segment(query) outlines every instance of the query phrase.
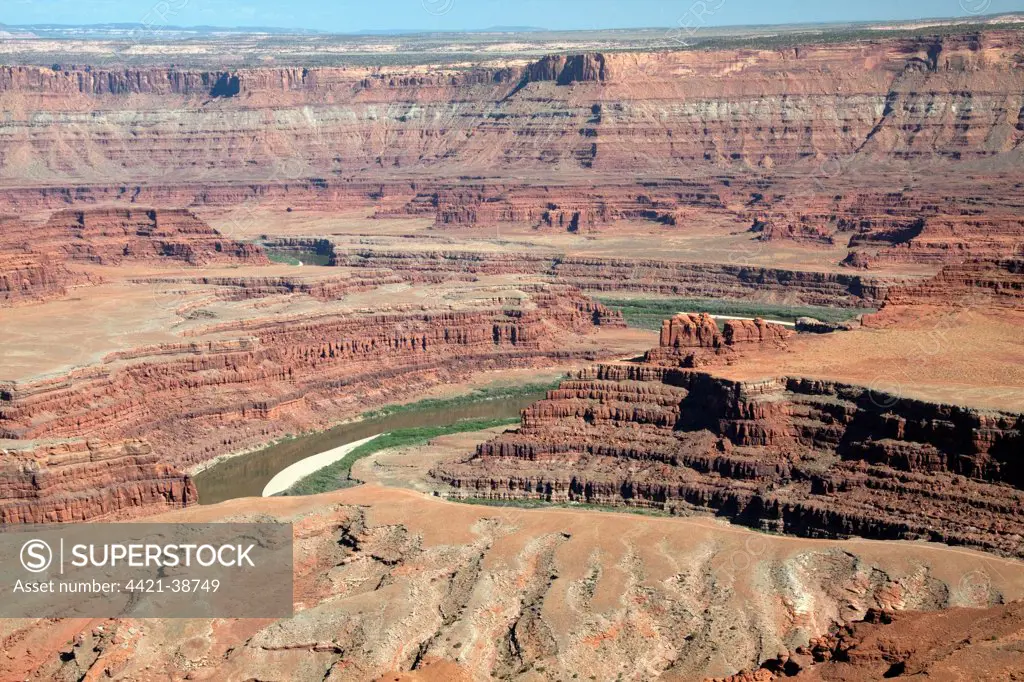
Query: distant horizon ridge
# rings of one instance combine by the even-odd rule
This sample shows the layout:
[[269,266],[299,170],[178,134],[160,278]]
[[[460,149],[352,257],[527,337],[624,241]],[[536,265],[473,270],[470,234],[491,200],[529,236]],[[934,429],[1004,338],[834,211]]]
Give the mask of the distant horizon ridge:
[[[496,33],[593,33],[609,31],[652,31],[677,29],[679,26],[667,25],[656,26],[558,29],[524,25],[499,25],[477,28],[449,29],[362,29],[350,31],[336,31],[307,28],[289,28],[276,26],[242,25],[148,25],[142,22],[102,22],[91,24],[30,23],[26,24],[7,24],[0,21],[0,30],[37,31],[118,31],[143,29],[150,34],[173,33],[211,33],[224,32],[242,34],[272,33],[280,35],[351,36],[426,35],[435,34]],[[910,19],[878,19],[859,21],[822,21],[707,25],[707,29],[720,30],[725,29],[798,28],[917,24],[921,22],[939,22],[964,24],[987,23],[1000,18],[1019,17],[1024,18],[1024,10],[964,16],[933,16]]]

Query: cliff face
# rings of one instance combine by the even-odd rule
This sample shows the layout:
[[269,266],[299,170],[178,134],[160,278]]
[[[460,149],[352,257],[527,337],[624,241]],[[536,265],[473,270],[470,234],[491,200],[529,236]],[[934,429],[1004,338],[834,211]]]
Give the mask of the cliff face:
[[171,209],[107,209],[57,211],[43,226],[30,225],[14,217],[0,216],[0,307],[37,302],[65,296],[69,286],[96,283],[96,277],[68,268],[69,264],[78,261],[110,265],[128,261],[142,262],[179,261],[192,266],[233,263],[258,265],[270,263],[259,247],[225,238],[188,211]]
[[358,249],[336,249],[335,264],[373,270],[389,270],[401,276],[471,277],[482,274],[526,273],[544,275],[557,282],[594,292],[637,292],[693,297],[745,298],[756,292],[770,292],[801,303],[842,307],[866,307],[885,298],[890,283],[887,279],[869,274],[808,272],[776,268],[710,263],[691,263],[632,258],[559,256],[465,251],[402,251],[369,247]]
[[36,523],[59,523],[124,519],[194,504],[198,497],[191,479],[166,462],[144,441],[105,443],[78,441],[26,449],[0,450],[0,524]]
[[[1018,456],[1024,446],[1024,415],[988,412],[893,398],[862,387],[790,377],[743,383],[692,370],[646,363],[603,365],[582,372],[524,411],[522,427],[485,444],[466,462],[441,465],[434,474],[470,497],[543,499],[658,508],[681,513],[704,508],[742,523],[773,531],[818,537],[866,537],[934,540],[979,547],[1006,554],[1022,555],[1024,469]],[[650,354],[657,360],[688,345],[714,346],[718,330],[674,320],[663,329],[662,346]]]
[[44,255],[16,251],[12,253],[0,253],[0,307],[36,302],[64,296],[69,285],[83,281],[84,278],[70,273],[67,268]]
[[[542,365],[585,352],[574,350],[575,334],[586,334],[599,326],[623,326],[621,316],[568,288],[536,286],[513,290],[476,310],[372,315],[322,315],[306,319],[250,320],[218,324],[189,334],[206,338],[110,354],[102,363],[53,378],[0,385],[0,437],[25,442],[65,439],[78,443],[25,456],[3,453],[3,490],[12,494],[0,509],[6,522],[80,520],[115,512],[129,514],[162,502],[184,504],[195,499],[194,488],[179,471],[218,455],[258,445],[281,435],[320,427],[384,401],[405,397],[411,391],[481,370]],[[81,445],[85,438],[108,444],[99,450]],[[145,439],[117,449],[124,439]]]
[[55,213],[40,230],[31,232],[33,248],[49,248],[74,260],[82,260],[105,264],[116,264],[126,260],[149,261],[164,259],[182,261],[190,265],[225,263],[269,264],[259,247],[226,239],[187,210],[175,209],[111,209],[70,210]]
[[922,282],[894,286],[887,292],[886,303],[893,305],[937,305],[978,306],[1019,309],[1024,307],[1024,259],[971,259],[961,263],[944,266],[936,276]]
[[683,210],[710,212],[732,217],[718,192],[723,189],[705,181],[668,180],[645,183],[639,186],[608,184],[567,186],[563,184],[537,186],[511,183],[469,184],[433,189],[423,185],[417,195],[401,211],[407,214],[421,213],[424,205],[430,206],[435,216],[435,227],[442,229],[461,229],[498,224],[517,224],[550,231],[586,232],[622,221],[647,221],[656,225],[685,226]]
[[605,81],[609,74],[605,67],[606,55],[598,53],[566,56],[554,55],[545,57],[528,67],[522,77],[522,84],[545,81],[553,81],[560,85],[568,85],[573,83],[591,81],[600,82]]
[[[240,92],[240,80],[239,75],[225,72],[198,72],[173,69],[137,69],[109,70],[72,67],[68,69],[45,67],[3,67],[0,71],[0,92],[34,93],[52,95],[65,95],[74,94],[94,96],[141,94],[174,95],[205,97],[226,96]],[[286,70],[276,72],[274,80],[282,89],[302,82],[299,71]]]
[[[944,195],[919,187],[894,191],[844,191],[833,196],[794,196],[782,193],[768,196],[758,193],[748,205],[744,218],[750,222],[750,231],[762,242],[793,242],[814,247],[846,246],[850,252],[845,264],[861,268],[882,268],[898,263],[939,265],[971,258],[998,258],[1018,255],[1024,243],[1024,222],[1017,188],[1007,185],[1002,192],[979,184],[974,189],[985,197],[964,195],[965,188],[951,187]],[[918,171],[918,176],[927,175],[936,169]],[[912,172],[909,179],[917,181]]]
[[64,296],[69,286],[90,281],[87,276],[69,271],[62,259],[34,249],[34,244],[29,228],[16,217],[0,215],[0,307],[32,303]]
[[[162,175],[248,179],[281,159],[283,150],[313,176],[326,177],[334,170],[413,168],[434,176],[500,168],[640,170],[659,168],[782,168],[815,157],[844,156],[904,160],[936,154],[953,162],[1019,154],[1023,75],[1017,59],[1022,43],[1018,32],[993,31],[967,36],[881,40],[777,50],[551,55],[529,66],[470,70],[373,70],[353,68],[257,68],[225,73],[171,69],[132,69],[117,72],[82,68],[6,67],[0,71],[0,97],[22,105],[5,109],[35,113],[6,125],[0,143],[3,177],[14,179],[31,159],[41,175],[67,176],[69,169],[110,171],[117,181]],[[75,149],[63,148],[72,127],[82,135]],[[254,107],[274,110],[271,122],[250,113]]]

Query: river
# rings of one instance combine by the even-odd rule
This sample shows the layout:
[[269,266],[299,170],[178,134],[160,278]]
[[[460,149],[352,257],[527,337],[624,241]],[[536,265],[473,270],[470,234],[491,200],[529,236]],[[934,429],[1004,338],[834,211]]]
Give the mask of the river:
[[498,398],[449,407],[414,408],[383,417],[343,424],[331,429],[275,444],[254,452],[227,459],[197,474],[194,479],[199,495],[199,504],[212,504],[241,497],[258,497],[271,479],[279,472],[296,462],[334,448],[379,434],[406,428],[448,425],[464,419],[492,419],[517,417],[522,409],[546,396],[543,391],[509,398]]

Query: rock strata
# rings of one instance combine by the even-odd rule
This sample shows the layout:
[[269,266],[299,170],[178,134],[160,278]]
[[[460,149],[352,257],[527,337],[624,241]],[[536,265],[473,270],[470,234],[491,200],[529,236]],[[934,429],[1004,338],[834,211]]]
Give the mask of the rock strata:
[[[114,70],[84,66],[6,66],[0,69],[0,96],[21,105],[4,107],[15,114],[0,136],[0,163],[8,179],[29,168],[45,179],[108,174],[116,183],[167,177],[251,180],[255,174],[286,173],[279,150],[286,148],[303,177],[327,178],[354,170],[416,168],[426,177],[486,175],[498,169],[638,171],[697,168],[701,174],[729,169],[783,171],[796,168],[810,183],[855,159],[956,165],[1016,155],[1021,137],[1020,32],[994,29],[977,32],[802,45],[796,49],[687,50],[653,53],[587,51],[543,57],[533,62],[470,68],[255,67],[230,71],[148,67]],[[807,159],[833,159],[822,174]],[[270,119],[250,114],[255,107],[275,111]],[[78,131],[74,146],[68,143],[68,126]],[[175,115],[150,115],[152,107]]]
[[794,377],[772,377],[759,381],[735,381],[658,360],[693,346],[705,349],[725,342],[712,321],[683,315],[664,324],[661,344],[644,362],[597,366],[580,372],[524,412],[522,427],[479,446],[469,460],[439,465],[433,475],[455,487],[458,495],[496,499],[531,499],[651,508],[684,514],[703,509],[764,530],[816,537],[867,537],[891,539],[924,539],[976,547],[1003,554],[1024,556],[1024,477],[1017,454],[1024,448],[1024,415],[984,411],[898,398],[860,386]]
[[[537,285],[495,291],[495,298],[463,311],[406,311],[387,314],[327,314],[311,317],[216,322],[187,333],[183,342],[112,352],[100,363],[58,375],[28,381],[0,383],[0,439],[9,439],[27,449],[39,441],[94,439],[105,444],[143,438],[142,451],[92,462],[89,478],[73,467],[55,468],[56,456],[48,450],[27,465],[3,456],[5,491],[19,491],[4,513],[9,522],[75,519],[151,506],[157,498],[181,502],[195,500],[194,492],[179,472],[216,456],[253,447],[283,435],[322,427],[386,401],[404,399],[412,391],[486,370],[541,366],[578,357],[592,358],[601,353],[578,340],[600,327],[624,326],[621,315],[566,287]],[[88,497],[77,492],[80,484],[94,491]]]
[[662,322],[659,347],[648,352],[644,360],[650,364],[686,367],[704,366],[716,361],[726,359],[737,350],[751,347],[780,349],[785,347],[785,341],[794,334],[784,326],[767,322],[762,319],[748,320],[726,320],[721,331],[712,316],[705,313],[696,314],[682,313]]
[[841,307],[865,307],[884,299],[888,290],[897,280],[888,278],[843,272],[835,273],[792,270],[767,267],[633,258],[556,256],[450,250],[403,251],[378,248],[336,249],[335,258],[338,265],[377,270],[391,270],[404,277],[422,277],[428,275],[471,278],[486,274],[526,273],[540,275],[587,291],[622,294],[647,293],[669,296],[704,298],[746,298],[755,293],[769,293],[785,297],[802,304]]
[[887,292],[885,301],[887,305],[923,305],[954,306],[959,310],[964,307],[1005,308],[1019,309],[1024,308],[1024,259],[971,259],[961,263],[944,266],[937,275],[922,282],[900,284],[893,287]]
[[190,478],[165,461],[146,441],[136,440],[106,443],[78,440],[29,448],[0,449],[0,524],[61,523],[124,519],[194,504],[198,499],[195,487]]
[[12,216],[0,216],[0,307],[44,301],[65,296],[69,287],[97,282],[98,278],[70,267],[75,263],[114,265],[124,262],[155,262],[174,261],[193,266],[220,264],[269,264],[260,247],[225,238],[188,211],[169,209],[107,209],[70,210],[55,212],[43,225],[32,225]]
[[91,209],[56,212],[33,237],[37,248],[51,248],[73,260],[80,260],[109,265],[125,261],[176,260],[192,265],[204,265],[233,262],[255,264],[265,264],[269,262],[259,247],[226,239],[187,210],[163,209]]

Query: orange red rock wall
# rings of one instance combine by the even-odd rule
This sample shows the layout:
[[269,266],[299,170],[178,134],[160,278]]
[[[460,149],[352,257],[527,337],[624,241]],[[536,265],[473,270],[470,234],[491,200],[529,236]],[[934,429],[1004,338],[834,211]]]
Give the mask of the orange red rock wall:
[[0,216],[0,307],[48,300],[66,295],[68,287],[97,282],[97,277],[68,268],[69,263],[79,261],[109,265],[129,261],[179,261],[192,266],[221,263],[269,264],[260,247],[225,238],[188,211],[179,209],[92,209],[55,212],[44,225],[31,225],[13,217]]
[[[288,135],[288,148],[315,168],[366,168],[538,166],[564,164],[578,168],[647,169],[663,164],[783,166],[813,155],[864,153],[882,157],[909,158],[937,152],[957,161],[1011,152],[1020,139],[1022,75],[1015,59],[1022,45],[1019,32],[994,30],[982,33],[802,46],[798,48],[568,55],[545,58],[530,66],[463,71],[341,68],[258,68],[219,73],[157,68],[110,71],[72,67],[4,67],[0,72],[0,95],[19,97],[35,115],[30,125],[40,152],[52,147],[63,135],[59,124],[136,128],[131,158],[120,158],[124,140],[114,136],[94,149],[111,160],[149,171],[153,162],[168,163],[167,170],[194,172],[216,158],[225,170],[247,160],[269,160],[274,142],[266,135],[250,136],[264,126],[244,113],[254,106],[290,111],[312,104],[313,124],[294,125],[289,116],[278,117],[271,130]],[[129,96],[163,102],[162,108],[175,113],[166,122],[118,111],[115,103]],[[29,121],[6,127],[4,153],[9,156],[29,132]],[[390,128],[388,145],[378,145],[365,129],[380,130]],[[91,121],[80,113],[89,108],[111,112],[101,121]],[[206,144],[197,146],[189,136],[203,135]],[[350,130],[353,121],[365,130]]]
[[[1020,68],[1021,32],[995,31],[800,46],[796,48],[558,55],[527,65],[473,69],[253,68],[224,73],[152,68],[111,71],[80,67],[5,67],[0,70],[0,98],[13,115],[0,135],[0,207],[51,205],[117,199],[159,206],[238,205],[250,200],[325,206],[356,197],[382,214],[433,215],[438,227],[484,226],[502,222],[578,231],[631,219],[684,229],[695,213],[711,211],[759,230],[762,238],[816,245],[846,243],[858,252],[850,264],[941,263],[969,257],[1018,257],[1022,236],[1015,169],[1022,164],[1024,69]],[[530,183],[502,181],[512,173]]]
[[1014,555],[1024,555],[1017,535],[1024,530],[1021,452],[1024,415],[979,412],[968,409],[901,399],[855,386],[785,377],[758,382],[735,382],[698,371],[641,364],[599,366],[581,373],[523,412],[523,428],[481,445],[467,462],[440,465],[433,473],[467,496],[500,499],[529,498],[659,508],[684,513],[692,509],[709,509],[734,520],[768,530],[818,537],[860,536],[893,539],[927,539],[974,546]]
[[198,497],[191,479],[166,462],[146,441],[129,441],[104,444],[80,441],[41,446],[26,450],[0,450],[0,520],[1,524],[76,522],[100,519],[111,520],[130,518],[146,513],[194,504]]
[[566,344],[569,334],[586,333],[597,325],[622,325],[621,316],[565,287],[531,291],[531,308],[500,301],[479,311],[380,315],[330,315],[308,319],[222,323],[204,331],[228,339],[163,346],[112,354],[101,364],[60,377],[6,386],[0,397],[0,437],[24,440],[62,438],[145,438],[157,447],[165,462],[181,465],[194,464],[219,454],[264,442],[288,430],[295,432],[336,419],[338,414],[359,412],[387,396],[405,395],[411,387],[479,369],[524,366],[572,355]]

